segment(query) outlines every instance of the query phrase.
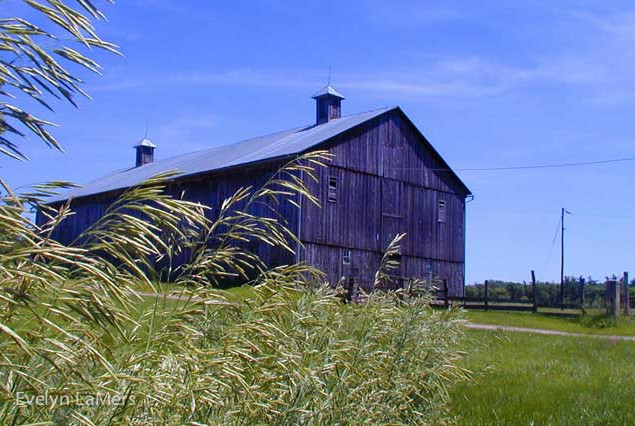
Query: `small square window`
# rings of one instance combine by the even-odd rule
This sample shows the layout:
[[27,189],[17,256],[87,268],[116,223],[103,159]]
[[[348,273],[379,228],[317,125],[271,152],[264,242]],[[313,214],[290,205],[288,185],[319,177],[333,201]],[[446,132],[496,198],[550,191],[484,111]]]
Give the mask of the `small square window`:
[[441,223],[445,223],[446,221],[446,201],[444,200],[439,200],[438,203],[438,222]]
[[345,265],[350,265],[351,263],[351,251],[348,249],[344,249],[342,252],[342,263]]
[[328,179],[328,184],[327,201],[335,203],[337,200],[337,187],[338,181],[337,177],[331,176]]
[[433,277],[433,271],[432,264],[430,261],[426,261],[425,263],[424,270],[424,275],[427,280],[431,281]]

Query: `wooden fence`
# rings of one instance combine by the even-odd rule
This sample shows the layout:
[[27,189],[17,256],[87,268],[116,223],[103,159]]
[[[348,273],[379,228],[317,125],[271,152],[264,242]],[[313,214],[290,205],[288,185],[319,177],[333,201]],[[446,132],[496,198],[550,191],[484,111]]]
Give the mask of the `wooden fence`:
[[[549,304],[539,300],[535,273],[531,270],[531,296],[528,301],[525,296],[523,300],[503,299],[490,296],[489,281],[485,281],[481,297],[459,297],[450,295],[447,280],[441,280],[436,291],[436,298],[431,304],[435,307],[442,307],[459,306],[467,309],[501,311],[547,312],[555,314],[573,314],[585,312],[585,285],[582,279],[579,284],[579,296],[574,303],[563,303],[562,298],[558,304]],[[627,271],[620,280],[608,280],[605,284],[604,307],[609,315],[630,314],[634,301],[629,299],[629,281]],[[376,288],[371,284],[359,282],[353,278],[346,279],[344,283],[345,294],[343,296],[347,301],[358,302],[363,302],[368,291],[394,290],[403,289],[408,286],[408,280],[404,277],[393,277],[392,281]]]
[[585,299],[585,282],[581,279],[579,283],[579,296],[575,303],[563,303],[562,298],[558,304],[550,304],[542,302],[538,299],[537,285],[534,271],[531,271],[531,298],[523,300],[503,299],[490,296],[488,280],[484,282],[483,291],[481,297],[455,297],[448,294],[447,285],[442,281],[433,305],[437,307],[441,306],[446,307],[453,305],[457,305],[467,309],[486,310],[538,312],[539,310],[556,314],[574,314],[578,311],[584,313],[586,308],[602,308],[599,310],[605,310],[608,315],[616,316],[621,314],[630,315],[635,303],[629,296],[629,274],[625,271],[621,279],[609,279],[603,285],[605,289],[601,307],[587,305]]
[[[440,287],[436,295],[436,299],[433,303],[433,306],[437,307],[441,306],[448,307],[452,305],[457,306],[457,305],[467,309],[485,310],[516,311],[537,312],[538,308],[535,277],[532,270],[532,292],[533,296],[531,302],[521,301],[515,301],[507,299],[492,298],[489,294],[489,283],[486,279],[484,286],[483,297],[462,297],[450,296],[448,290],[445,280],[442,280]],[[578,309],[579,305],[574,307],[566,307],[568,308]]]

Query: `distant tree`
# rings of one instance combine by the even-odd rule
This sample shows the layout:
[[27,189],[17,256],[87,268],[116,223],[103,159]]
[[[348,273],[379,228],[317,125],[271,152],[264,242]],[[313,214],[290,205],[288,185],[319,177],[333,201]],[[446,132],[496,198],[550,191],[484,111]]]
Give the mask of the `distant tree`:
[[36,116],[31,108],[20,107],[19,104],[28,104],[27,99],[33,100],[49,110],[54,111],[49,102],[53,98],[67,101],[76,106],[74,98],[77,94],[88,97],[81,87],[82,80],[67,68],[64,61],[96,73],[100,73],[100,65],[88,56],[92,49],[100,49],[119,54],[117,46],[101,39],[92,24],[93,20],[105,19],[102,13],[90,0],[77,0],[71,7],[66,0],[48,0],[41,2],[33,0],[23,0],[17,3],[22,5],[32,18],[28,21],[22,17],[0,18],[0,153],[16,159],[26,159],[17,142],[30,132],[50,147],[61,150],[61,145],[48,130],[56,124]]
[[465,291],[465,297],[470,298],[482,298],[484,295],[483,285],[481,284],[473,284],[475,285],[470,285],[466,286]]
[[[582,291],[584,291],[585,307],[602,308],[605,302],[605,282],[601,282],[589,276],[585,279],[581,276],[566,276],[564,283],[564,303],[574,305],[582,302]],[[509,282],[489,279],[488,284],[489,299],[493,300],[530,303],[533,298],[533,287],[524,283]],[[560,283],[548,282],[538,282],[536,286],[537,301],[540,306],[547,306],[558,307],[560,303]],[[475,298],[482,298],[484,294],[484,284],[475,284],[466,287],[466,297]],[[635,301],[635,278],[630,283],[634,286],[628,289],[631,299]],[[618,278],[613,275],[611,279],[607,276],[607,280]],[[581,285],[581,279],[584,279],[584,286]]]

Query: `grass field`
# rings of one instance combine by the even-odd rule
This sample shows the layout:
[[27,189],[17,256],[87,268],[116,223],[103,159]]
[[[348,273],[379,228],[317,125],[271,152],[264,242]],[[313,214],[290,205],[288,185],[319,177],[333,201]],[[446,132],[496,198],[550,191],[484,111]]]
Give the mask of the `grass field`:
[[471,322],[483,324],[536,328],[556,330],[575,333],[590,334],[635,336],[635,321],[631,318],[621,318],[617,320],[612,320],[600,315],[594,316],[589,315],[583,316],[560,317],[551,315],[541,314],[534,314],[526,312],[476,311],[467,311],[464,316]]
[[451,388],[451,410],[462,425],[623,425],[632,424],[631,408],[635,397],[635,388],[632,384],[632,379],[635,375],[635,343],[585,338],[534,335],[522,333],[478,331],[468,331],[468,338],[464,345],[467,355],[462,365],[473,372],[474,383],[462,383]]

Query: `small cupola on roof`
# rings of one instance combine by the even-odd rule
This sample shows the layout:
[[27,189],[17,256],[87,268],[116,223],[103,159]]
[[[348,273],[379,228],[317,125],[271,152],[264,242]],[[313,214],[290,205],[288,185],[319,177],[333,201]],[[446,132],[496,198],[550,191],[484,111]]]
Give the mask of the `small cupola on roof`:
[[317,125],[325,123],[333,119],[337,119],[341,117],[341,101],[346,98],[339,93],[329,84],[311,97],[316,100],[316,123]]
[[154,150],[157,146],[151,142],[146,135],[137,145],[134,146],[136,153],[136,162],[135,167],[139,167],[144,165],[150,163],[154,162]]

